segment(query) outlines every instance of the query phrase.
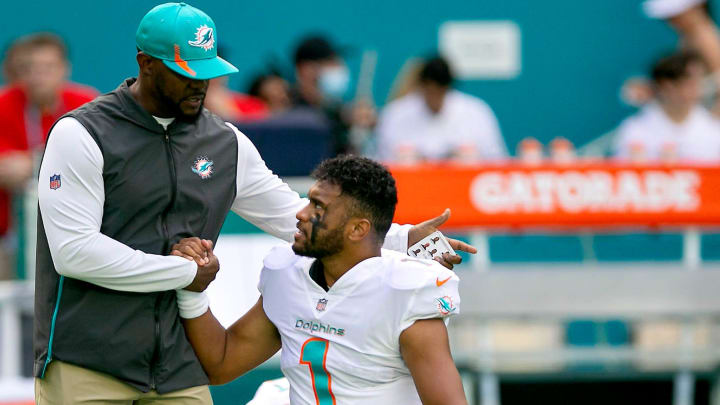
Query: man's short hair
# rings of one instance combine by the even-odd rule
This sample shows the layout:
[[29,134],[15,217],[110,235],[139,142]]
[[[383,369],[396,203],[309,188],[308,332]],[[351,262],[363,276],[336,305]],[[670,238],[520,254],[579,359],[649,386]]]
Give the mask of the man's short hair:
[[397,202],[397,192],[394,179],[388,170],[380,164],[368,158],[351,155],[342,155],[324,161],[313,171],[312,176],[319,181],[323,181],[340,186],[342,194],[350,197],[353,201],[348,214],[352,216],[359,216],[369,219],[378,238],[382,242],[392,223]]
[[666,80],[671,81],[676,81],[685,78],[688,73],[687,71],[688,65],[695,63],[704,63],[701,57],[697,52],[686,50],[684,51],[677,52],[661,58],[653,65],[651,72],[652,80],[656,83]]
[[40,47],[49,46],[57,49],[63,61],[68,61],[68,50],[66,45],[62,38],[56,34],[48,32],[40,32],[23,36],[16,39],[6,47],[4,54],[4,59],[2,63],[2,68],[6,79],[10,82],[16,81],[19,75],[18,69],[24,68],[18,65],[19,59],[21,59],[23,54]]
[[329,40],[323,36],[319,35],[312,35],[303,39],[298,45],[295,51],[294,60],[295,66],[306,61],[322,61],[332,59],[337,57],[337,52],[331,44]]
[[54,47],[58,50],[63,60],[68,60],[68,50],[66,45],[62,38],[56,34],[48,32],[42,32],[40,33],[32,34],[22,38],[23,44],[25,46],[29,49],[33,49],[46,46]]
[[454,79],[447,61],[441,57],[437,56],[426,61],[421,70],[419,76],[419,80],[421,84],[434,83],[444,87],[450,86]]

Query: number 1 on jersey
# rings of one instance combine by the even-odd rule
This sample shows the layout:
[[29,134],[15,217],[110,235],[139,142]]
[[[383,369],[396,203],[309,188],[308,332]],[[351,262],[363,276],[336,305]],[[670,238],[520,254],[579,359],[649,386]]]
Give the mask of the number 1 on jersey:
[[318,338],[310,338],[303,343],[300,356],[300,364],[304,364],[309,367],[310,375],[317,405],[336,405],[335,398],[331,388],[331,377],[326,368],[326,358],[330,342],[324,339]]

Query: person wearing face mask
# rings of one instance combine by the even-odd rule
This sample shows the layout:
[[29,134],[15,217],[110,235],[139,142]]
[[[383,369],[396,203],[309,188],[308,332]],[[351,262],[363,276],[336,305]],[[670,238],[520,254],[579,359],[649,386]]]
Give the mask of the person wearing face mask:
[[321,112],[328,121],[335,140],[334,150],[337,154],[349,152],[348,131],[350,127],[359,125],[367,127],[373,127],[375,119],[374,109],[368,114],[359,114],[355,111],[351,111],[351,106],[343,103],[343,99],[349,89],[350,77],[349,71],[343,60],[335,49],[325,37],[315,35],[307,37],[300,42],[295,51],[294,59],[296,82],[290,92],[292,106],[296,108],[311,108]]

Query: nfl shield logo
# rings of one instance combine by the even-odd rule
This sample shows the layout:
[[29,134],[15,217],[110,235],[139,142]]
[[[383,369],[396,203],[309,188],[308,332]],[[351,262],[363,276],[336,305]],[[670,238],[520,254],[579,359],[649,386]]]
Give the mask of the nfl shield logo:
[[61,186],[61,176],[58,174],[54,174],[56,175],[50,176],[50,189],[55,190],[60,188]]
[[328,300],[324,298],[320,298],[322,299],[319,299],[317,304],[316,306],[316,310],[319,311],[323,311],[327,308],[326,307]]

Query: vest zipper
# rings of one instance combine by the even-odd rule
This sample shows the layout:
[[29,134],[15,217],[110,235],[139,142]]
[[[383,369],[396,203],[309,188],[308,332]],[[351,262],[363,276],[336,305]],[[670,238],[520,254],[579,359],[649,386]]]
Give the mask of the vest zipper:
[[[169,255],[169,233],[167,225],[167,216],[175,202],[177,189],[177,181],[174,160],[171,149],[169,134],[166,128],[164,131],[164,142],[166,153],[168,160],[169,169],[171,180],[171,199],[168,205],[162,215],[161,220],[164,233],[164,241],[163,252]],[[159,307],[162,295],[158,295],[155,303],[154,312],[155,331],[154,348],[150,370],[150,385],[152,390],[156,390],[156,366],[160,359],[160,334]]]
[[162,296],[163,295],[158,295],[155,302],[154,310],[155,334],[153,354],[151,359],[150,372],[150,386],[151,390],[156,390],[156,366],[160,359],[160,333],[159,310],[159,306]]
[[171,149],[170,140],[167,128],[164,132],[164,141],[166,153],[168,159],[171,182],[171,198],[170,202],[164,211],[161,218],[165,239],[163,249],[164,254],[169,254],[169,232],[167,226],[167,216],[169,212],[174,204],[176,197],[177,181],[174,160]]

